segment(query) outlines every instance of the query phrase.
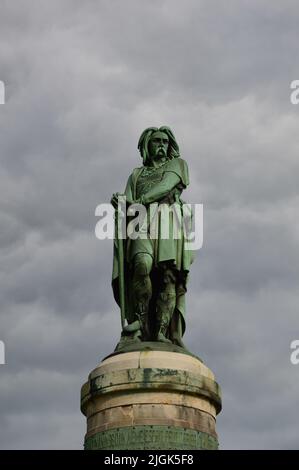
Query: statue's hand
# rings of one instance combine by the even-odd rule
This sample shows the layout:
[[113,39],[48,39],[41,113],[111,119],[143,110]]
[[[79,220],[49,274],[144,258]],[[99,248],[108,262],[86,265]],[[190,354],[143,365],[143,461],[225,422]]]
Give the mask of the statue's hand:
[[121,198],[126,198],[127,205],[128,204],[132,204],[136,201],[134,201],[125,196],[125,194],[122,194],[118,192],[116,193],[114,193],[112,197],[110,202],[113,206],[116,210],[117,209],[118,203],[118,198],[123,197]]
[[112,197],[110,202],[115,209],[117,208],[118,202],[118,198],[120,195],[120,193],[114,193],[112,196]]

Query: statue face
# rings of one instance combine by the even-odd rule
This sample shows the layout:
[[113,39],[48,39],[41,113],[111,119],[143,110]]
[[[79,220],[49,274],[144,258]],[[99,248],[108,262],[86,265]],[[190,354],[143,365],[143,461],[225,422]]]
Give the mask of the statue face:
[[166,158],[169,144],[169,139],[166,133],[158,131],[157,131],[155,132],[154,132],[150,139],[149,144],[149,153],[152,159],[156,159],[157,160],[162,158]]

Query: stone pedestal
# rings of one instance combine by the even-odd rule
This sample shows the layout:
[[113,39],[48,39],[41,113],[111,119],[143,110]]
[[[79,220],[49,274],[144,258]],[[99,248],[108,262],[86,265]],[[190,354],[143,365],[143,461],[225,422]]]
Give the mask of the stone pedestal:
[[88,380],[83,386],[81,392],[81,410],[87,418],[87,432],[85,438],[85,449],[123,450],[128,449],[170,450],[181,449],[218,449],[218,442],[215,427],[216,415],[221,409],[220,389],[210,369],[194,356],[175,352],[151,350],[147,351],[137,351],[117,354],[107,358],[90,373]]

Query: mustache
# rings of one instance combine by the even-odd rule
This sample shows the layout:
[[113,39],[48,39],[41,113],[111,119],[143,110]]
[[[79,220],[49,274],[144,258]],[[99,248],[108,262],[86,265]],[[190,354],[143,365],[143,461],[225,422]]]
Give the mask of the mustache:
[[157,147],[156,154],[158,154],[161,150],[165,156],[166,155],[166,151],[163,147],[159,147],[158,149]]

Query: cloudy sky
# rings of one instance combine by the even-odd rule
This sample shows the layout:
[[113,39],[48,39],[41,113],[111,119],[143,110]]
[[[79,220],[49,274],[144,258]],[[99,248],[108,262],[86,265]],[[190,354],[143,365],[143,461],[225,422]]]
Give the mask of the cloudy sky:
[[186,345],[214,371],[223,391],[223,410],[217,424],[221,449],[296,449],[299,443],[299,367],[290,363],[290,342],[299,338],[299,217],[299,149],[298,128],[299,106],[290,104],[290,82],[298,77],[299,8],[297,0],[85,0],[0,0],[0,78],[6,86],[6,104],[0,106],[1,167],[0,172],[1,255],[0,338],[6,345],[6,365],[0,365],[0,448],[5,449],[82,449],[86,420],[79,412],[80,387],[96,364],[114,349],[120,334],[120,315],[111,293],[112,241],[98,241],[94,234],[96,205],[109,201],[112,193],[123,190],[129,171],[141,163],[136,147],[139,136],[145,127],[167,125],[174,130],[184,159],[188,160],[191,183],[183,199],[204,204],[204,243],[192,268],[187,301]]

